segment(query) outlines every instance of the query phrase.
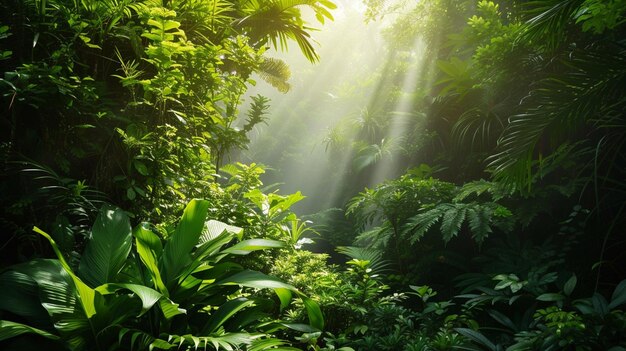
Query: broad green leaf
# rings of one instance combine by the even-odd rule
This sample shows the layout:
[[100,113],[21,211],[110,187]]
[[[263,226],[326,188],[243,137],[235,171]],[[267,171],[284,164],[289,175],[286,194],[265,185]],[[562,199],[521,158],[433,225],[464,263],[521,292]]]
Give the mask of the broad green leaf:
[[148,176],[149,175],[149,171],[147,166],[142,161],[138,160],[134,160],[133,163],[134,168],[142,175],[144,176]]
[[496,345],[492,343],[489,339],[482,334],[474,330],[467,328],[454,328],[454,330],[481,345],[486,347],[488,350],[497,351]]
[[280,301],[280,309],[281,311],[288,306],[291,300],[292,296],[291,290],[283,288],[275,288],[274,290]]
[[157,349],[167,350],[171,348],[176,347],[176,345],[173,345],[164,340],[159,339],[155,339],[150,345],[149,350],[151,351],[156,348]]
[[561,301],[565,299],[565,296],[561,294],[557,293],[544,293],[546,294],[539,295],[536,299],[540,301],[552,302],[553,301]]
[[597,293],[594,293],[591,299],[592,304],[594,308],[595,312],[600,314],[600,316],[605,316],[609,311],[608,303],[607,302],[605,297],[600,294],[596,292]]
[[575,274],[573,274],[571,278],[565,283],[563,291],[566,296],[570,296],[574,289],[577,283],[577,278]]
[[504,281],[500,281],[495,287],[495,290],[500,290],[504,289],[514,283],[514,281],[508,280],[502,280]]
[[[49,323],[50,317],[44,307],[42,307],[39,295],[39,288],[37,282],[30,276],[21,271],[9,270],[0,275],[0,310],[9,311],[17,315],[25,318],[30,322],[37,325]],[[41,270],[42,274],[45,271]]]
[[226,232],[222,233],[224,234],[206,242],[205,242],[194,251],[192,255],[192,260],[184,269],[180,275],[179,284],[184,284],[183,282],[188,279],[190,274],[197,273],[206,269],[202,268],[203,263],[212,262],[217,262],[228,255],[219,251],[222,247],[233,240],[234,233]]
[[149,224],[144,222],[134,228],[133,232],[133,236],[137,239],[141,240],[143,244],[150,250],[158,257],[162,254],[163,246],[160,238],[149,229]]
[[[270,208],[269,212],[270,218],[282,211],[286,211],[294,204],[304,199],[306,197],[299,191],[296,192],[285,197],[275,194],[269,194],[268,196],[270,200]],[[282,198],[275,203],[274,203],[278,198],[277,197]]]
[[162,251],[162,246],[160,238],[158,236],[148,229],[148,225],[144,223],[139,225],[134,229],[133,234],[136,240],[136,249],[144,266],[148,269],[154,285],[156,289],[166,296],[169,296],[169,293],[163,282],[161,274],[158,265],[158,259],[161,255]]
[[92,232],[84,252],[81,258],[78,270],[78,276],[92,287],[96,287],[106,283],[115,282],[115,278],[124,265],[132,246],[132,235],[130,223],[128,216],[120,209],[105,205],[101,210],[92,228]]
[[199,244],[202,244],[219,236],[225,231],[229,232],[236,235],[241,240],[243,233],[243,229],[239,227],[235,226],[229,225],[220,221],[214,220],[208,220],[205,225],[205,229],[202,235],[199,240]]
[[80,303],[87,318],[90,318],[96,314],[95,301],[96,292],[86,284],[77,276],[76,276],[67,263],[58,247],[52,238],[46,233],[37,227],[34,227],[33,230],[48,239],[61,265],[68,275],[72,278]]
[[142,308],[139,316],[143,315],[146,312],[160,299],[165,298],[162,294],[157,291],[143,285],[131,284],[113,283],[105,284],[95,289],[103,295],[114,294],[121,290],[128,290],[134,293],[142,302]]
[[518,328],[509,317],[495,310],[487,310],[487,313],[495,320],[504,326],[508,327],[511,331],[517,332]]
[[178,315],[182,314],[186,314],[186,310],[178,307],[180,306],[167,298],[164,298],[159,300],[159,304],[162,312],[164,316],[167,320],[169,320],[175,316]]
[[218,310],[212,314],[210,319],[204,331],[210,334],[216,332],[218,328],[224,324],[230,318],[238,312],[247,307],[252,306],[256,303],[254,301],[246,298],[241,297],[228,301],[220,306]]
[[19,323],[4,320],[0,320],[0,341],[8,339],[22,334],[29,333],[36,334],[52,340],[58,340],[59,337],[42,330],[26,325]]
[[240,285],[260,289],[264,289],[269,288],[274,289],[281,288],[293,291],[297,291],[293,286],[283,282],[277,278],[269,276],[257,271],[246,270],[228,277],[216,283],[218,285]]
[[324,326],[324,318],[321,310],[318,304],[310,298],[302,297],[302,300],[306,309],[309,320],[311,326],[320,330],[323,330]]
[[281,325],[293,330],[305,333],[310,333],[319,332],[320,330],[311,326],[311,325],[299,323],[281,323]]
[[159,267],[165,279],[165,284],[169,287],[177,279],[181,272],[191,261],[191,252],[198,243],[201,234],[204,227],[209,204],[206,200],[193,199],[186,207],[182,217],[175,231],[168,240],[164,248]]
[[172,29],[179,28],[181,24],[180,23],[180,22],[169,20],[165,20],[163,24],[163,30],[167,31]]
[[620,306],[625,303],[626,303],[626,280],[622,280],[615,289],[612,295],[610,304],[608,306],[609,309],[614,309]]
[[[79,348],[90,342],[93,335],[91,332],[92,328],[86,314],[85,309],[75,287],[74,279],[70,275],[59,259],[36,259],[11,267],[11,270],[23,274],[14,276],[20,279],[7,282],[20,291],[19,284],[24,284],[23,275],[30,277],[37,285],[39,298],[36,299],[47,312],[48,320],[54,324],[54,328],[60,333],[69,337],[65,339],[68,344]],[[4,297],[0,290],[0,300]],[[46,325],[37,323],[37,327]],[[35,322],[32,318],[28,320]]]
[[283,242],[267,239],[249,239],[238,243],[233,246],[229,248],[224,250],[223,253],[228,253],[238,255],[246,255],[253,251],[269,249],[274,248],[280,248],[285,246]]

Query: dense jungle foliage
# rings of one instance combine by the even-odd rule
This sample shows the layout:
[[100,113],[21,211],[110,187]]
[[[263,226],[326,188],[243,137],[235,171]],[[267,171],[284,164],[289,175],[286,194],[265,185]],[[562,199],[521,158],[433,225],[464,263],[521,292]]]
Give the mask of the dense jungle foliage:
[[[361,0],[359,21],[384,24],[381,47],[374,39],[356,54],[341,46],[330,48],[355,66],[355,81],[337,88],[310,83],[306,98],[291,98],[290,67],[280,52],[299,53],[314,67],[326,67],[315,37],[356,2],[321,0],[6,0],[0,1],[0,229],[0,350],[316,350],[321,351],[416,350],[626,350],[626,0]],[[312,214],[296,210],[309,194],[280,192],[277,185],[293,163],[307,171],[307,156],[294,151],[293,146],[310,138],[307,118],[314,109],[338,115],[321,144],[327,162],[321,192],[332,196]],[[271,124],[272,104],[286,103],[282,118],[296,121],[297,131]],[[251,95],[246,92],[263,81],[282,95]],[[385,63],[372,68],[360,61],[364,52],[385,58]],[[269,154],[281,156],[277,164],[262,164]]]

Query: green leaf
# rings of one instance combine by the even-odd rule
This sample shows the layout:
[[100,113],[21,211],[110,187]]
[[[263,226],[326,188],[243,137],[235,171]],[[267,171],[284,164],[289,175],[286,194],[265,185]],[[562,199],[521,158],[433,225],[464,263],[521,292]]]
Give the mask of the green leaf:
[[279,299],[281,303],[280,305],[280,309],[281,311],[288,306],[291,300],[292,296],[292,294],[290,290],[285,288],[275,288],[274,290]]
[[540,301],[552,302],[555,301],[561,301],[565,299],[565,296],[559,293],[544,293],[546,294],[539,295],[536,299]]
[[318,304],[310,298],[302,297],[302,300],[307,311],[307,314],[309,319],[309,323],[311,326],[320,330],[323,330],[324,326],[324,318],[321,310]]
[[[39,294],[40,294],[37,282],[29,275],[24,272],[11,269],[5,272],[0,275],[0,310],[8,311],[24,318],[35,325],[43,325],[49,323],[50,317],[47,312],[41,304]],[[46,272],[42,267],[36,267],[41,273]]]
[[249,239],[236,244],[229,248],[222,251],[224,253],[228,253],[238,255],[246,255],[253,251],[269,249],[274,248],[280,248],[286,246],[283,242],[267,239]]
[[144,176],[148,176],[149,175],[149,171],[147,166],[143,162],[138,160],[134,160],[133,163],[134,168],[142,175]]
[[132,245],[132,235],[130,223],[128,216],[120,209],[105,205],[101,210],[92,228],[92,232],[84,252],[81,258],[78,270],[78,275],[88,284],[93,287],[99,286],[103,284],[115,281],[117,275],[122,268],[130,252]]
[[516,332],[518,331],[518,328],[509,317],[496,310],[487,310],[487,313],[495,320],[504,326],[508,327],[511,331]]
[[281,323],[281,325],[293,330],[305,333],[310,333],[319,332],[320,330],[311,326],[311,325],[299,323]]
[[225,302],[227,303],[222,304],[216,312],[212,314],[205,331],[209,334],[213,333],[231,317],[241,310],[247,307],[252,306],[256,303],[254,301],[243,297],[241,297]]
[[482,334],[474,330],[467,328],[454,328],[454,330],[481,345],[485,347],[490,350],[495,351],[497,350],[496,345],[492,343],[489,339]]
[[239,272],[216,283],[218,285],[240,285],[260,289],[264,289],[269,288],[274,289],[281,288],[293,291],[297,291],[297,289],[291,285],[283,282],[277,278],[269,276],[257,271],[245,270],[246,271]]
[[412,217],[408,220],[407,229],[404,233],[409,233],[414,232],[408,236],[412,245],[413,244],[421,239],[425,234],[433,225],[439,221],[441,216],[443,212],[443,207],[436,207],[425,212]]
[[198,243],[204,227],[209,204],[206,200],[193,199],[186,207],[182,217],[175,231],[168,240],[164,248],[160,263],[160,269],[164,274],[166,287],[171,285],[178,277],[185,266],[191,262],[191,252]]
[[608,303],[607,302],[605,298],[600,294],[596,292],[592,295],[591,301],[595,311],[601,315],[599,316],[605,316],[609,311]]
[[161,274],[158,265],[158,259],[161,255],[162,251],[162,245],[161,240],[158,236],[148,229],[148,223],[142,223],[135,228],[132,235],[135,237],[136,249],[144,266],[148,269],[154,285],[157,290],[166,296],[169,296],[169,293],[163,282]]
[[134,188],[131,187],[127,188],[126,195],[128,199],[132,201],[133,200],[136,198],[136,192],[132,189]]
[[447,242],[457,235],[461,228],[462,223],[465,220],[466,210],[465,208],[457,206],[452,206],[444,213],[441,226],[441,230],[444,242]]
[[566,296],[570,296],[574,289],[577,283],[577,278],[575,274],[573,274],[571,278],[565,283],[563,291]]
[[485,206],[476,205],[476,206],[468,208],[467,214],[471,231],[473,236],[477,242],[481,243],[492,231],[490,224],[491,216],[490,209]]
[[610,309],[614,309],[620,306],[625,303],[626,303],[626,280],[622,280],[615,289],[612,295],[610,304],[609,304],[608,308]]
[[201,237],[200,236],[199,244],[202,244],[219,236],[225,231],[229,232],[236,235],[241,241],[243,234],[243,229],[239,227],[235,226],[229,225],[220,221],[214,220],[210,220],[205,223],[205,230]]
[[4,320],[0,320],[0,341],[8,339],[22,334],[29,333],[36,334],[52,340],[58,340],[59,337],[42,330],[26,325],[19,323]]
[[495,286],[495,290],[500,290],[504,289],[514,283],[514,281],[508,280],[502,280]]
[[145,286],[136,284],[124,284],[113,283],[109,284],[105,284],[100,286],[95,290],[103,295],[112,294],[116,293],[121,290],[129,290],[139,297],[142,302],[142,306],[140,314],[137,316],[140,316],[147,312],[156,303],[159,299],[164,298],[162,294],[157,291]]
[[169,320],[175,316],[178,315],[182,314],[186,314],[186,310],[178,307],[180,306],[167,298],[163,298],[159,300],[159,304],[164,316],[167,320]]
[[171,348],[176,347],[176,345],[173,345],[164,340],[159,339],[155,339],[150,345],[150,350],[157,349],[167,350]]
[[77,276],[76,276],[67,263],[58,247],[52,238],[46,233],[37,227],[34,227],[33,230],[48,239],[62,267],[71,278],[74,284],[80,303],[87,318],[90,318],[96,314],[95,302],[96,292],[86,284]]

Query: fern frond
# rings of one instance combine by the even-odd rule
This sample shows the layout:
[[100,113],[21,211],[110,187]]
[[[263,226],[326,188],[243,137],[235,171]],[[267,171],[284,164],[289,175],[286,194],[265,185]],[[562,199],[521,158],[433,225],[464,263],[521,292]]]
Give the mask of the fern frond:
[[472,234],[472,236],[477,243],[482,243],[487,236],[492,233],[492,229],[490,223],[492,214],[492,210],[487,206],[476,204],[468,208],[467,213],[469,223]]
[[278,90],[283,93],[285,93],[289,91],[291,87],[288,81],[291,75],[291,72],[289,67],[283,60],[274,58],[266,57],[259,67],[258,73],[260,77]]
[[458,193],[454,198],[453,201],[458,202],[462,201],[474,193],[478,197],[486,192],[490,192],[493,188],[495,186],[492,182],[481,179],[479,180],[470,182],[463,184]]
[[358,234],[355,240],[355,244],[361,245],[365,246],[369,248],[382,248],[386,247],[389,241],[392,232],[391,228],[387,225],[388,226],[377,227],[371,230],[365,231]]
[[261,95],[251,97],[253,101],[247,114],[246,122],[243,127],[243,132],[247,133],[252,130],[254,126],[260,123],[265,123],[267,119],[266,117],[267,111],[269,108],[269,99]]
[[443,218],[441,226],[442,237],[445,243],[449,242],[453,237],[457,236],[461,228],[461,226],[466,216],[467,209],[465,204],[454,204],[443,214]]
[[414,244],[421,239],[432,226],[439,221],[440,218],[447,209],[447,204],[443,204],[425,212],[419,214],[409,219],[404,231],[404,234],[407,235],[411,244]]

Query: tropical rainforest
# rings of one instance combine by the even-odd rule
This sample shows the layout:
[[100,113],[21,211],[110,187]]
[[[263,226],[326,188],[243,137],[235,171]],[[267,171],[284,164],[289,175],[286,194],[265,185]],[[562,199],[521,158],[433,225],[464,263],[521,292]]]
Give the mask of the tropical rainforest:
[[535,350],[626,351],[626,0],[1,0],[0,15],[0,350],[307,350],[316,351]]

